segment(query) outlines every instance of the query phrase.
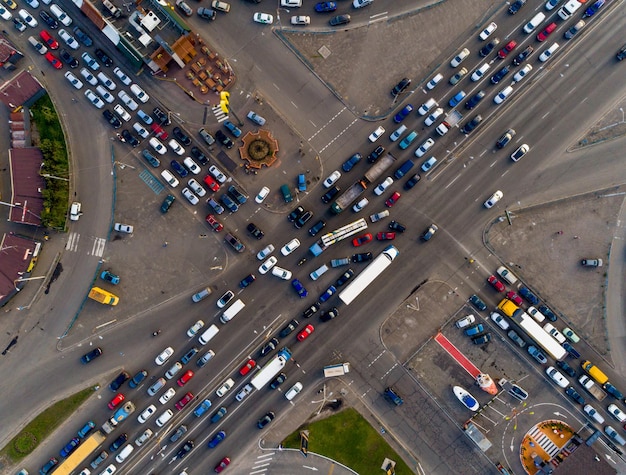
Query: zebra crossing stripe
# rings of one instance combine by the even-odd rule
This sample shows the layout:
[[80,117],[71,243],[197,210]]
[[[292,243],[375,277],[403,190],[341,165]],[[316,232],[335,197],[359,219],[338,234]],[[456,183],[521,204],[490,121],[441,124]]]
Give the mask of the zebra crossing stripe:
[[106,243],[106,239],[102,238],[94,238],[94,243],[93,241],[92,249],[90,254],[98,257],[102,257],[104,252],[104,250]]
[[217,105],[219,106],[216,106],[212,107],[212,111],[216,118],[217,118],[218,122],[222,122],[228,119],[230,117],[222,111],[221,106]]
[[68,236],[68,239],[66,243],[65,249],[69,251],[76,252],[78,248],[78,243],[80,239],[80,233],[70,232]]

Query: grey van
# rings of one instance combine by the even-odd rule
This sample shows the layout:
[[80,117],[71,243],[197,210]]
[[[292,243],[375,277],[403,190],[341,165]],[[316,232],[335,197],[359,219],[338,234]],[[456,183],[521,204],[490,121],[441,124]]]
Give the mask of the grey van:
[[161,377],[154,383],[148,388],[147,393],[151,396],[153,396],[159,391],[163,388],[166,383],[166,382],[165,378]]

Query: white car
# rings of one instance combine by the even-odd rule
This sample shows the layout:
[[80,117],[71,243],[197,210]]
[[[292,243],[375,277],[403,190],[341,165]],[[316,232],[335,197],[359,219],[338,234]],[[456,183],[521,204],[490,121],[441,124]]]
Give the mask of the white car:
[[104,72],[99,72],[97,75],[98,80],[108,89],[112,91],[116,89],[116,83],[109,78]]
[[190,157],[186,157],[183,161],[184,166],[192,173],[197,176],[201,171],[201,169],[194,160]]
[[70,16],[65,13],[63,9],[61,9],[57,4],[54,4],[50,5],[50,10],[53,15],[66,27],[72,25],[72,20]]
[[430,90],[434,89],[437,85],[443,78],[443,74],[439,73],[433,77],[426,85],[427,89]]
[[302,0],[281,0],[281,7],[290,7],[294,8],[301,7],[302,5]]
[[541,323],[545,320],[545,316],[534,307],[529,307],[527,311],[528,314],[539,323]]
[[436,120],[443,114],[443,108],[436,108],[425,120],[425,126],[429,126],[433,125]]
[[131,120],[131,116],[120,104],[116,104],[114,107],[114,111],[125,121],[123,122],[127,122]]
[[393,184],[393,179],[390,177],[388,177],[374,189],[374,193],[378,196],[382,195],[387,188]]
[[83,87],[83,83],[71,72],[67,71],[64,76],[70,83],[75,89],[79,90]]
[[182,194],[192,205],[196,205],[199,201],[198,197],[194,196],[196,195],[188,188],[186,187],[182,189]]
[[146,422],[156,411],[156,406],[154,405],[149,405],[138,417],[138,422],[142,424]]
[[209,167],[209,172],[219,183],[223,183],[226,182],[227,178],[226,177],[216,166],[213,165]]
[[298,382],[292,386],[289,390],[285,392],[285,396],[287,400],[291,400],[298,394],[302,391],[303,386],[301,382]]
[[222,397],[234,386],[234,382],[233,379],[229,378],[216,392],[216,393],[218,397]]
[[98,71],[100,69],[100,65],[99,64],[89,53],[85,52],[81,55],[82,58],[90,69],[94,71]]
[[167,362],[169,358],[173,355],[174,351],[172,347],[168,347],[156,357],[155,362],[156,364],[160,366]]
[[272,274],[284,280],[289,280],[292,276],[292,272],[283,268],[278,266],[274,266],[272,269]]
[[334,171],[323,183],[323,184],[325,188],[329,188],[333,186],[336,181],[341,177],[341,173],[338,171]]
[[256,256],[258,260],[262,260],[264,259],[274,251],[275,247],[271,244],[270,244],[256,254],[258,255]]
[[261,204],[269,194],[270,190],[268,187],[264,186],[259,192],[256,197],[255,199],[256,203]]
[[290,254],[296,249],[300,246],[300,241],[296,238],[294,238],[286,244],[281,248],[281,252],[283,256],[286,256]]
[[108,92],[102,85],[99,85],[95,87],[98,94],[99,94],[102,99],[108,103],[112,103],[115,99],[115,97]]
[[569,381],[557,370],[552,366],[551,366],[546,369],[546,372],[551,379],[557,383],[560,387],[565,388],[569,385]]
[[189,338],[193,338],[199,331],[201,329],[204,327],[204,322],[201,320],[199,320],[187,330],[187,335]]
[[118,93],[118,97],[124,104],[127,107],[132,111],[133,111],[137,110],[138,106],[138,105],[125,91],[121,90]]
[[150,134],[149,133],[138,121],[133,124],[133,128],[139,136],[143,139],[147,138]]
[[98,82],[96,78],[85,68],[81,68],[80,73],[89,84],[94,86],[98,84]]
[[28,11],[24,9],[20,9],[18,13],[19,15],[24,21],[27,25],[34,28],[38,26],[38,22],[31,15]]
[[564,335],[550,323],[546,323],[543,327],[543,329],[561,344],[565,343],[566,339]]
[[555,8],[561,1],[562,0],[548,0],[546,4],[545,5],[546,10],[550,11],[551,10]]
[[[162,413],[156,421],[156,425],[159,427],[163,427],[173,416],[173,412],[171,409],[167,409],[163,414]],[[111,464],[107,469],[107,470],[111,467],[115,468],[115,465]],[[114,472],[109,472],[112,473]]]
[[513,80],[517,83],[521,81],[532,69],[532,65],[528,64],[527,64],[514,75]]
[[167,150],[163,144],[157,138],[153,137],[149,139],[149,144],[153,147],[156,152],[162,155],[166,153]]
[[177,139],[170,139],[168,143],[169,147],[179,156],[184,154],[185,153],[185,149],[175,140]]
[[469,49],[465,48],[459,52],[451,61],[450,63],[451,67],[455,68],[461,64],[469,55],[470,53]]
[[543,52],[539,57],[540,62],[546,62],[553,54],[559,47],[559,43],[553,43],[550,47]]
[[353,0],[353,7],[356,8],[361,8],[371,4],[372,2],[373,4],[373,0]]
[[432,138],[428,138],[417,150],[416,148],[415,155],[417,157],[421,157],[433,146],[435,142]]
[[496,104],[500,104],[505,101],[508,97],[513,91],[513,87],[511,86],[507,86],[497,94],[494,98],[494,103]]
[[70,220],[75,221],[79,220],[79,219],[82,214],[81,209],[81,203],[76,201],[72,203],[70,210]]
[[380,126],[376,129],[376,130],[369,135],[369,141],[373,143],[377,141],[385,132],[385,131],[384,127]]
[[487,63],[485,63],[475,70],[471,76],[471,80],[474,82],[479,81],[485,74],[490,68],[490,65]]
[[497,29],[497,25],[495,22],[491,22],[479,35],[480,40],[484,41],[485,40]]
[[291,24],[294,25],[309,25],[311,21],[309,16],[292,16],[291,19]]
[[529,150],[529,146],[527,144],[523,144],[511,154],[511,159],[515,162],[519,161]]
[[585,413],[589,416],[595,421],[600,424],[603,424],[605,420],[603,416],[598,413],[592,405],[586,404],[583,409]]
[[488,200],[484,202],[484,207],[488,209],[493,207],[503,196],[503,192],[499,190],[497,190]]
[[363,198],[355,204],[352,209],[355,213],[359,212],[364,209],[364,207],[368,205],[369,204],[369,200],[367,198]]
[[270,14],[259,12],[258,12],[253,15],[253,20],[258,23],[265,24],[272,24],[273,22],[273,16]]
[[34,47],[39,54],[44,55],[47,51],[48,53],[48,48],[45,46],[33,36],[29,36],[28,39],[29,43]]
[[162,178],[173,188],[175,188],[179,185],[179,181],[173,175],[169,170],[163,170],[161,173]]
[[114,228],[115,231],[122,232],[130,234],[132,234],[134,229],[132,225],[129,225],[121,223],[115,223]]
[[160,403],[162,404],[166,404],[175,394],[175,389],[173,388],[169,388],[159,399]]
[[506,331],[510,328],[510,325],[508,321],[500,314],[496,312],[492,312],[491,315],[491,319],[502,329]]
[[618,422],[623,423],[626,419],[626,414],[614,404],[610,404],[607,409],[610,415],[614,417]]
[[149,95],[147,95],[143,89],[136,84],[132,84],[130,87],[131,92],[143,103],[146,103],[149,99]]
[[188,185],[192,190],[198,197],[202,197],[206,195],[206,191],[195,179],[191,178],[188,182]]
[[8,21],[12,19],[12,14],[6,9],[2,6],[0,6],[0,17],[3,19]]
[[77,50],[80,46],[77,40],[64,29],[58,29],[58,34],[69,47],[74,50]]
[[87,89],[84,94],[87,98],[93,105],[99,109],[100,109],[105,105],[101,98],[94,93],[89,89]]
[[130,85],[132,81],[131,80],[119,67],[115,67],[113,71],[115,75],[119,78],[124,85]]
[[471,314],[469,314],[464,317],[458,320],[455,324],[457,328],[461,329],[466,327],[470,325],[475,322],[475,316]]
[[274,256],[270,256],[258,269],[260,274],[266,274],[277,262],[277,258]]

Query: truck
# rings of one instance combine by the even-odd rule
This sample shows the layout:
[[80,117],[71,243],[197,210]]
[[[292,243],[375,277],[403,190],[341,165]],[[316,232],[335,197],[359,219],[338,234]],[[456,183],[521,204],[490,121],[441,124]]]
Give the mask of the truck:
[[361,179],[350,187],[331,204],[331,210],[334,214],[338,214],[349,207],[358,197],[388,169],[392,166],[396,159],[391,153],[386,153],[373,165],[369,169]]
[[83,440],[80,444],[54,471],[55,474],[62,475],[69,475],[77,470],[102,444],[105,440],[105,436],[101,431],[96,431],[92,434]]
[[102,427],[102,431],[108,434],[112,432],[119,423],[127,418],[131,414],[135,411],[135,405],[131,401],[127,401],[122,407],[117,410],[111,418],[104,423]]
[[505,315],[509,317],[513,317],[514,314],[519,308],[515,303],[508,299],[504,299],[498,304],[497,308],[501,310]]
[[89,291],[88,297],[102,304],[114,306],[119,303],[119,297],[105,290],[98,287],[94,287]]
[[279,351],[277,355],[260,370],[256,374],[251,381],[252,386],[258,390],[260,390],[266,386],[285,366],[288,360],[291,358],[292,354],[289,348],[285,347]]
[[583,375],[579,378],[579,382],[596,400],[601,401],[605,399],[607,395],[600,387],[596,385],[592,379],[588,375]]
[[323,369],[325,377],[333,377],[342,376],[349,372],[350,368],[349,362],[339,364],[326,366]]
[[443,122],[438,126],[436,128],[437,133],[441,136],[443,136],[453,127],[460,122],[462,118],[462,114],[455,109],[448,113],[445,118]]
[[589,361],[587,360],[582,362],[581,366],[584,371],[600,385],[603,385],[608,382],[608,376],[602,372],[599,368]]

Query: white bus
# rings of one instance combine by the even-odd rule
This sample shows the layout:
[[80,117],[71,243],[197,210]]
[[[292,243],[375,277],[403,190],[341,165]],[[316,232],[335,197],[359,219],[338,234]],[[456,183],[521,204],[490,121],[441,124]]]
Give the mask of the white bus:
[[266,385],[285,367],[286,363],[291,357],[291,351],[286,347],[279,351],[277,355],[269,362],[252,378],[251,383],[258,391]]
[[339,297],[347,306],[380,275],[386,268],[390,266],[393,260],[397,257],[399,253],[398,249],[393,246],[388,246],[385,250],[370,263],[343,291],[339,293]]
[[362,218],[358,220],[348,224],[336,230],[326,234],[321,237],[322,245],[327,247],[351,236],[361,231],[365,230],[368,226],[366,220]]

